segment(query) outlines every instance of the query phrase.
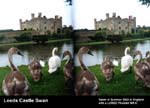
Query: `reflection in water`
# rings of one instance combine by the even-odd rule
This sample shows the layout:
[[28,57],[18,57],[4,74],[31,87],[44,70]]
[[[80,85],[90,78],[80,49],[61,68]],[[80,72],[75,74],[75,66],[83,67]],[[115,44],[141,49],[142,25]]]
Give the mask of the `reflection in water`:
[[[83,63],[84,61],[85,65],[90,66],[98,64],[101,64],[103,60],[104,56],[108,55],[113,57],[117,57],[122,58],[120,57],[124,56],[124,50],[128,45],[131,49],[131,55],[133,55],[133,52],[136,50],[140,50],[142,53],[144,58],[145,56],[146,51],[150,50],[150,40],[146,40],[148,41],[137,42],[133,42],[120,44],[114,44],[98,45],[88,46],[91,50],[94,56],[88,55],[86,54],[83,58]],[[52,49],[57,46],[59,49],[58,55],[62,58],[62,55],[65,50],[69,50],[73,55],[73,46],[72,42],[66,43],[65,41],[64,43],[60,42],[58,43],[47,44],[41,45],[24,45],[16,46],[20,49],[24,55],[24,57],[21,57],[17,55],[14,55],[14,64],[18,66],[19,65],[25,65],[29,64],[29,63],[33,58],[34,57],[42,58],[47,62],[49,58],[52,54]],[[0,47],[0,67],[1,67],[5,66],[9,64],[8,61],[7,52],[10,47],[11,46],[3,46],[5,47]],[[79,61],[78,63],[77,55],[76,54],[79,48],[79,46],[76,46],[75,53],[75,65],[78,66],[79,66]]]
[[[57,46],[58,48],[58,54],[61,58],[62,56],[62,55],[65,50],[69,50],[72,54],[73,50],[73,46],[72,42],[66,43],[66,42],[64,43],[60,42],[58,43],[47,44],[41,45],[23,45],[17,46],[21,51],[23,53],[24,57],[18,56],[20,55],[15,55],[13,56],[13,60],[14,64],[18,66],[21,65],[28,65],[31,61],[33,58],[34,57],[42,58],[43,59],[47,62],[49,58],[52,54],[52,49]],[[7,52],[10,47],[11,46],[3,46],[5,47],[0,47],[0,67],[3,67],[9,65],[8,59]]]
[[[133,52],[137,50],[140,50],[142,52],[143,56],[144,59],[146,51],[150,50],[150,40],[146,40],[148,41],[136,42],[122,43],[118,44],[114,44],[100,45],[88,46],[91,50],[94,56],[88,55],[86,54],[83,58],[83,62],[84,62],[86,66],[90,66],[98,64],[101,64],[103,60],[104,56],[106,56],[107,55],[116,58],[114,57],[121,58],[123,55],[124,57],[124,51],[127,46],[129,46],[131,49],[131,55],[133,55]],[[77,56],[75,53],[75,65],[78,66],[79,66],[79,62],[77,58]],[[76,54],[79,48],[78,45],[75,51]]]

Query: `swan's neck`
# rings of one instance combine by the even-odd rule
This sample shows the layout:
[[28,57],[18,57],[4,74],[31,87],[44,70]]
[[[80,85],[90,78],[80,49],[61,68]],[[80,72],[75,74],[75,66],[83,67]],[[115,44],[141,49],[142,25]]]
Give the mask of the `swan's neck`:
[[88,70],[88,69],[83,62],[83,54],[80,54],[79,52],[78,56],[80,64],[81,69],[84,71],[84,70]]
[[128,53],[128,48],[126,48],[124,53],[126,57],[126,55],[128,55],[127,51]]
[[149,62],[150,62],[150,57],[146,57],[146,61]]
[[137,63],[141,62],[142,58],[142,54],[138,54],[139,56],[139,57],[136,63]]
[[56,54],[55,55],[56,49],[54,48],[52,52],[52,56],[55,56]]
[[17,69],[13,63],[12,60],[12,54],[8,53],[8,57],[10,65],[12,71],[16,71]]
[[68,58],[65,64],[66,64],[70,63],[72,58],[71,55],[72,54],[68,54],[69,57]]

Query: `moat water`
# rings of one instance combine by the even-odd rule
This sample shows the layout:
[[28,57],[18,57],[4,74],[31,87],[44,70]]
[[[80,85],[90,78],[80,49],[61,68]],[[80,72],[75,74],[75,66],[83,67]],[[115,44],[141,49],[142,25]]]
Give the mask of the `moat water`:
[[[86,54],[83,56],[83,62],[84,62],[86,66],[91,66],[99,64],[101,64],[105,56],[107,56],[107,55],[112,57],[115,58],[119,58],[116,60],[120,61],[121,57],[124,56],[124,51],[127,46],[129,46],[131,49],[131,55],[133,55],[133,52],[137,50],[140,50],[142,53],[144,59],[146,51],[150,51],[150,40],[146,40],[148,41],[134,42],[125,43],[115,44],[109,44],[97,45],[87,46],[91,49],[92,53],[95,56],[93,56]],[[78,66],[79,66],[79,62],[77,58],[77,56],[75,53],[75,65]],[[80,48],[78,47],[77,47],[75,52],[78,52],[76,51]]]
[[[58,53],[57,53],[62,59],[62,55],[65,50],[69,50],[72,54],[73,50],[73,46],[72,42],[56,42],[58,43],[46,44],[39,44],[27,45],[23,45],[15,46],[19,49],[20,49],[24,56],[22,57],[18,55],[15,54],[13,57],[13,61],[16,66],[23,65],[28,65],[31,61],[34,58],[32,57],[37,57],[41,59],[44,59],[45,62],[47,62],[50,56],[51,58],[52,54],[52,50],[54,47],[58,47]],[[8,49],[12,46],[1,46],[0,49],[0,67],[3,67],[9,65],[7,51],[8,53]]]
[[[115,44],[108,44],[98,45],[86,46],[90,48],[94,56],[89,55],[85,54],[83,58],[83,62],[88,66],[92,66],[97,64],[101,64],[105,56],[108,55],[114,58],[122,58],[120,57],[124,56],[124,50],[128,45],[131,49],[131,55],[133,55],[133,52],[137,50],[140,50],[142,53],[144,58],[145,56],[146,51],[150,50],[150,40],[146,40],[148,41],[134,42],[125,43]],[[48,44],[40,45],[23,45],[17,46],[22,52],[24,56],[25,57],[17,56],[19,55],[14,55],[13,58],[14,64],[18,66],[21,65],[28,65],[34,57],[36,57],[44,59],[45,62],[47,62],[49,58],[52,54],[51,53],[53,48],[56,46],[59,48],[58,54],[62,59],[62,55],[65,50],[69,50],[72,54],[73,52],[73,43],[71,42],[61,42],[57,43]],[[7,52],[8,50],[11,46],[1,46],[0,49],[0,67],[3,67],[9,65],[8,60]],[[79,62],[76,54],[80,46],[76,46],[75,53],[75,65],[78,66],[79,66]]]

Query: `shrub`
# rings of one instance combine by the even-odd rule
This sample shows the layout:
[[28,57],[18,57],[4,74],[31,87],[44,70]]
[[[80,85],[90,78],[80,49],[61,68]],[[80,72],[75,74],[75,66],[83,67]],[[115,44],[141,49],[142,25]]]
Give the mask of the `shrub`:
[[22,42],[31,41],[31,33],[29,32],[25,32],[23,33],[19,36],[14,37],[18,42]]
[[0,35],[0,41],[3,41],[5,37],[4,35]]
[[113,43],[118,43],[123,40],[122,36],[120,35],[108,35],[107,38],[107,40],[112,42]]
[[93,36],[95,37],[91,38],[92,40],[101,41],[105,41],[106,39],[106,32],[102,30],[98,32]]

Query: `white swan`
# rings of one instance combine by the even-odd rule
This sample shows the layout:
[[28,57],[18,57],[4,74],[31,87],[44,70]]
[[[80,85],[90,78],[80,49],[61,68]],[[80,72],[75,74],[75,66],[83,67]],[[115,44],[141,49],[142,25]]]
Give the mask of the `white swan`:
[[126,47],[125,52],[123,53],[126,55],[121,58],[121,70],[119,70],[123,73],[129,70],[129,68],[131,73],[131,68],[133,64],[133,58],[126,52],[130,51],[130,47]]
[[45,67],[45,62],[44,61],[40,59],[39,62],[42,67]]
[[58,49],[56,46],[54,49],[53,47],[52,53],[52,57],[50,57],[48,62],[49,68],[48,72],[51,74],[52,73],[58,70],[58,67],[59,69],[61,65],[61,61],[60,57],[55,54],[56,51],[58,51]]
[[119,66],[119,63],[115,58],[112,62],[114,66]]

